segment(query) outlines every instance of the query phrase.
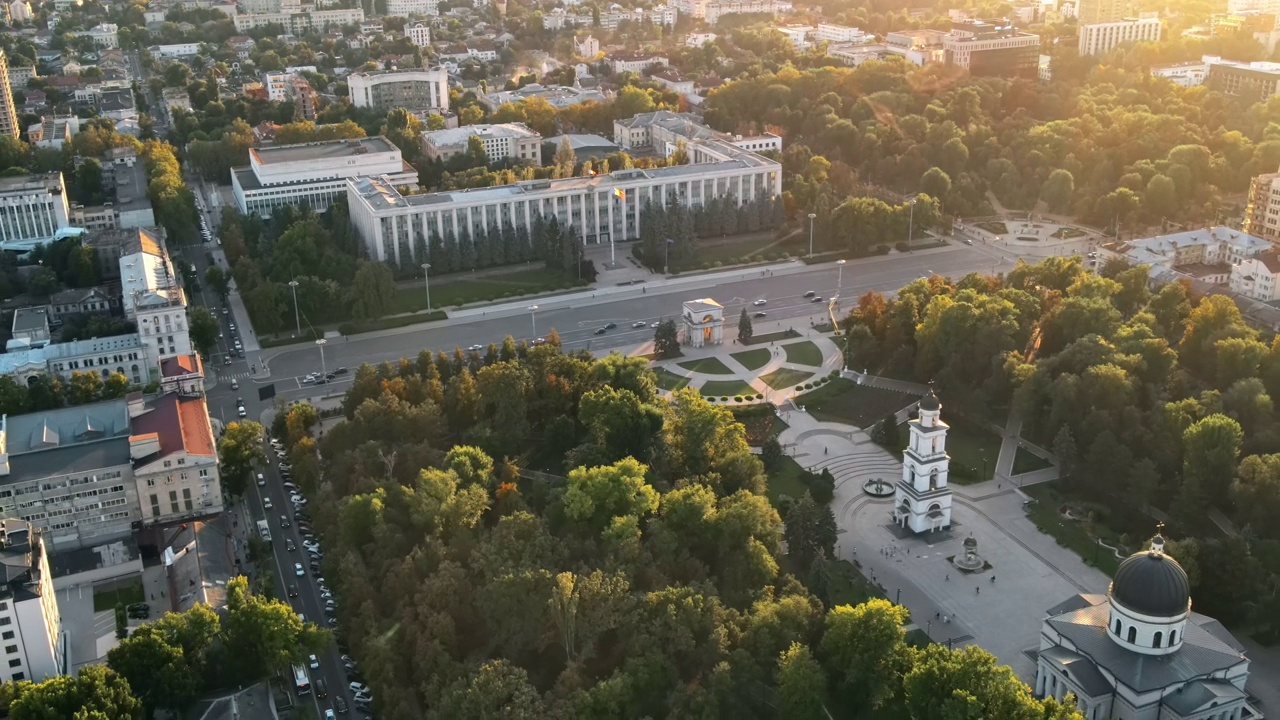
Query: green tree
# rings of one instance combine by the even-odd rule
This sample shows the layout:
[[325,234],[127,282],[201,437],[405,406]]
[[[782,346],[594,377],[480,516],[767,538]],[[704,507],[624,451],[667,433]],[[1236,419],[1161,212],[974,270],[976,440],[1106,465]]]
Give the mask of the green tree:
[[564,136],[556,150],[553,160],[553,165],[556,167],[557,173],[560,177],[572,177],[576,163],[576,155],[568,135]]
[[883,599],[873,599],[856,606],[841,605],[834,608],[827,614],[825,631],[821,643],[823,661],[835,688],[851,711],[866,712],[882,706],[892,697],[897,678],[905,668],[908,661],[903,627],[907,617],[907,609]]
[[532,685],[525,670],[506,661],[500,659],[486,662],[468,677],[459,679],[444,692],[439,703],[430,708],[427,716],[433,720],[444,720],[463,717],[524,718],[545,717],[547,712],[537,688]]
[[827,688],[827,679],[822,667],[813,656],[808,647],[798,642],[793,642],[789,648],[780,655],[776,680],[777,686],[779,717],[794,718],[798,720],[824,720],[827,716],[823,703]]
[[751,319],[746,308],[742,308],[738,326],[738,343],[745,344],[749,343],[753,335],[753,327]]
[[382,317],[391,311],[395,302],[395,292],[394,281],[390,268],[382,263],[367,261],[358,261],[349,299],[353,316],[362,319],[376,319]]
[[626,458],[611,465],[588,468],[577,468],[571,471],[568,477],[568,486],[564,496],[564,513],[569,519],[583,523],[599,531],[608,525],[616,517],[632,516],[645,517],[658,509],[659,493],[645,481],[646,467],[633,458]]
[[123,374],[118,372],[114,372],[109,375],[102,388],[101,395],[103,399],[114,399],[123,397],[129,392],[131,385],[129,378]]
[[795,567],[810,567],[816,560],[829,558],[834,555],[837,533],[835,519],[830,507],[818,505],[807,491],[792,504],[785,514],[784,534],[788,555],[795,560]]
[[216,265],[211,265],[206,269],[205,276],[205,280],[208,285],[218,293],[218,296],[225,299],[229,292],[230,276]]
[[24,414],[30,410],[30,400],[27,387],[19,383],[10,375],[0,376],[0,414],[9,415],[17,415]]
[[86,665],[75,676],[57,676],[39,683],[21,682],[14,688],[13,699],[9,706],[9,717],[15,720],[48,720],[54,718],[72,718],[90,720],[112,720],[142,717],[143,705],[133,694],[127,680],[103,665]]
[[919,184],[920,192],[944,202],[949,195],[952,185],[951,177],[939,167],[932,167],[921,176]]
[[70,381],[70,402],[77,405],[93,403],[101,399],[103,388],[103,378],[95,371],[73,371]]
[[321,651],[328,634],[311,623],[304,623],[288,603],[253,594],[245,577],[238,576],[227,583],[227,612],[223,625],[223,639],[227,656],[238,659],[232,672],[242,682],[253,682],[285,669],[291,664],[305,658],[307,654]]
[[1008,718],[1012,720],[1082,720],[1083,716],[1070,704],[1061,704],[1055,698],[1037,699],[1033,697],[1024,683],[1016,677],[1008,666],[998,665],[995,656],[979,647],[971,646],[952,651],[939,644],[930,644],[916,658],[902,680],[904,705],[908,717],[973,717]]
[[105,193],[103,185],[103,173],[101,164],[97,159],[89,158],[84,160],[76,170],[75,177],[75,193],[80,202],[87,205],[98,205],[105,199]]
[[215,349],[220,331],[220,322],[207,307],[194,305],[188,308],[188,324],[191,341],[201,355],[206,359],[210,357]]
[[1072,173],[1064,168],[1055,168],[1040,187],[1040,200],[1044,202],[1051,213],[1066,213],[1070,211],[1072,201],[1075,191],[1075,182]]
[[1238,422],[1224,415],[1216,414],[1208,416],[1192,425],[1183,433],[1183,481],[1198,481],[1209,494],[1210,501],[1219,504],[1226,500],[1230,479],[1234,477],[1243,438],[1243,433]]
[[654,341],[655,354],[660,358],[678,357],[681,353],[679,346],[678,333],[674,320],[666,320],[661,322],[655,332]]
[[1230,496],[1236,511],[1236,519],[1242,525],[1247,525],[1262,536],[1270,538],[1280,538],[1280,533],[1275,530],[1272,521],[1280,510],[1280,454],[1252,455],[1244,458],[1240,463],[1236,478],[1230,488]]
[[264,437],[264,427],[256,422],[244,420],[228,423],[224,432],[218,443],[218,449],[221,466],[221,477],[228,492],[234,496],[242,495],[246,489],[249,476],[255,463],[264,463],[266,458],[262,445]]
[[875,425],[871,434],[871,440],[895,453],[901,441],[898,421],[895,414],[888,414]]

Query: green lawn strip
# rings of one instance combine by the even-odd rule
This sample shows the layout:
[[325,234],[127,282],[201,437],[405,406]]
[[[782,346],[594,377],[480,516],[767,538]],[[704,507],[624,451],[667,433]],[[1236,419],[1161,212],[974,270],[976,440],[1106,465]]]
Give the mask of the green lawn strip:
[[719,358],[712,356],[689,360],[684,362],[678,363],[679,367],[695,372],[719,375],[732,375],[733,371],[726,366]]
[[748,395],[754,396],[757,392],[747,382],[736,380],[710,381],[706,382],[699,390],[702,395],[706,396],[729,397]]
[[[947,435],[946,448],[951,458],[950,469],[950,478],[959,484],[967,484],[989,480],[994,475],[996,462],[999,456],[1001,438],[981,424],[974,422],[966,422],[956,418],[951,421]],[[985,458],[985,473],[982,477]]]
[[753,345],[767,344],[799,337],[799,333],[793,330],[785,330],[777,332],[754,336],[746,343]]
[[1004,222],[996,221],[986,221],[982,222],[976,223],[976,227],[993,234],[1000,235],[1008,234],[1008,230],[1007,226]]
[[905,408],[918,398],[912,395],[860,385],[849,379],[837,378],[822,386],[801,396],[796,402],[805,407],[809,413],[821,421],[836,422],[863,428],[870,427],[887,415]]
[[1023,492],[1035,499],[1035,503],[1026,506],[1029,518],[1039,530],[1055,538],[1059,544],[1077,553],[1085,563],[1096,567],[1109,576],[1113,576],[1120,562],[1111,550],[1098,544],[1086,529],[1081,521],[1075,521],[1064,518],[1059,510],[1063,500],[1048,482],[1022,488]]
[[94,612],[101,612],[113,610],[118,603],[123,603],[126,607],[131,604],[145,601],[142,583],[138,582],[137,584],[126,586],[121,588],[105,590],[94,590]]
[[434,310],[430,313],[422,312],[409,315],[398,315],[367,321],[353,321],[341,323],[337,328],[340,333],[347,336],[362,333],[408,326],[433,321],[446,319],[446,312],[439,310]]
[[747,369],[753,371],[762,367],[767,364],[772,354],[770,350],[763,348],[757,348],[757,349],[734,353],[730,356]]
[[792,458],[783,456],[779,467],[766,473],[768,480],[766,490],[766,495],[775,508],[779,508],[782,496],[786,496],[795,499],[803,496],[807,489],[800,478],[805,470]]
[[1022,447],[1019,447],[1016,453],[1012,473],[1014,476],[1051,467],[1053,463],[1041,457]]
[[761,380],[774,389],[785,389],[805,382],[813,377],[813,373],[787,368],[782,368],[760,377]]
[[664,368],[652,368],[656,378],[656,383],[662,390],[673,391],[682,388],[688,385],[690,379],[667,370]]
[[783,346],[786,351],[787,361],[796,364],[818,367],[822,365],[823,358],[821,350],[811,341],[804,341],[804,342],[789,344]]
[[[559,272],[538,268],[470,279],[461,279],[436,285],[431,288],[431,302],[433,309],[465,304],[569,289],[587,285]],[[426,288],[422,286],[397,288],[394,312],[398,313],[415,312],[427,308]]]

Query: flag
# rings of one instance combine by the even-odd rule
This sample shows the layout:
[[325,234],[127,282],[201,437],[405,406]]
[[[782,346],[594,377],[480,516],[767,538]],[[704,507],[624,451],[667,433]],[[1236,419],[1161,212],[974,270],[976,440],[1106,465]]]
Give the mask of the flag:
[[615,197],[620,200],[624,200],[625,202],[626,196],[626,192],[619,188],[614,188],[613,192]]

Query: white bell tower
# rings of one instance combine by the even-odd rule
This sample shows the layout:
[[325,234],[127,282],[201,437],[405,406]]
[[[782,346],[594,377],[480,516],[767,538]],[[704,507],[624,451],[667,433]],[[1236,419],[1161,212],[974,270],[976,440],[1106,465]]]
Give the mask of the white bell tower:
[[941,404],[931,387],[929,392],[918,404],[918,418],[909,422],[910,437],[908,446],[903,454],[903,476],[896,486],[893,514],[895,523],[916,533],[949,529],[951,525],[952,493],[948,486],[949,458],[946,452],[946,433],[950,426],[940,420]]

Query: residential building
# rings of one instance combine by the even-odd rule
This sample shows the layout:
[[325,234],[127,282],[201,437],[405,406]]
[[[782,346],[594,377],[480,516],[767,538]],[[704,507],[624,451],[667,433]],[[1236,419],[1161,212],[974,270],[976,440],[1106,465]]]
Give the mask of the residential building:
[[777,27],[773,29],[783,35],[791,44],[794,49],[798,51],[805,51],[814,44],[809,40],[815,29],[811,26],[793,25]]
[[128,235],[128,244],[122,248],[119,262],[122,304],[125,317],[135,323],[144,348],[148,374],[158,373],[161,359],[175,355],[188,355],[193,351],[187,326],[187,299],[164,243],[158,234],[141,231]]
[[19,138],[21,129],[18,122],[6,53],[0,47],[0,134],[8,135]]
[[1209,63],[1205,83],[1211,91],[1238,98],[1245,106],[1265,101],[1280,91],[1280,63],[1263,61],[1242,63],[1218,59]]
[[74,288],[58,292],[51,296],[49,301],[50,321],[54,326],[62,325],[69,318],[84,315],[109,315],[120,309],[120,299],[108,293],[104,287],[91,287],[89,288]]
[[558,109],[586,102],[605,102],[609,99],[598,90],[567,86],[544,86],[535,82],[513,91],[500,91],[488,93],[479,93],[477,98],[491,113],[504,103],[516,102],[533,97],[540,97]]
[[814,42],[847,43],[862,44],[875,42],[876,36],[858,28],[831,24],[820,23],[813,35]]
[[47,346],[51,341],[49,310],[48,306],[16,308],[12,320],[11,337],[6,344],[6,351],[25,348],[41,348]]
[[953,23],[953,31],[944,38],[943,45],[947,64],[967,69],[974,76],[1019,77],[1036,80],[1038,72],[1038,60],[1040,39],[1038,35],[1020,31],[1004,20],[969,20]]
[[370,257],[402,266],[421,262],[430,237],[455,238],[467,231],[472,234],[506,226],[529,232],[538,218],[554,217],[577,232],[584,243],[607,243],[640,237],[641,210],[646,203],[700,205],[712,197],[733,198],[738,204],[776,199],[781,193],[781,164],[712,136],[685,143],[689,164],[662,168],[621,170],[593,176],[519,182],[507,186],[403,196],[386,179],[376,177],[347,181],[347,198],[352,223],[364,241]]
[[170,44],[153,46],[148,49],[152,55],[159,58],[174,59],[180,59],[193,57],[199,53],[199,43],[179,43],[177,44]]
[[162,92],[162,100],[166,106],[172,110],[175,108],[189,111],[192,110],[192,104],[187,89],[183,88],[171,88],[165,87]]
[[668,158],[681,142],[720,141],[753,153],[767,151],[782,152],[781,138],[769,132],[761,136],[747,137],[718,132],[706,126],[694,115],[663,110],[639,114],[631,118],[614,121],[614,141],[624,150],[642,149],[651,150]]
[[95,47],[102,48],[119,48],[118,31],[118,25],[111,23],[102,23],[83,33],[83,35],[91,39]]
[[38,682],[69,673],[67,648],[68,640],[63,626],[52,580],[45,534],[30,523],[15,517],[0,518],[0,570],[3,574],[0,585],[0,639],[4,647],[7,666],[2,677],[9,682],[27,681]]
[[172,524],[220,513],[223,507],[216,445],[204,397],[168,393],[144,404],[141,393],[135,393],[128,398],[131,431],[128,437],[143,526]]
[[669,61],[665,55],[640,52],[623,52],[609,56],[607,60],[614,74],[625,72],[640,73],[650,68],[669,65]]
[[238,35],[228,38],[228,44],[229,48],[236,53],[239,58],[243,60],[249,58],[253,50],[256,46],[256,42],[251,37],[244,35]]
[[281,73],[264,73],[262,81],[264,89],[267,91],[268,100],[274,102],[282,102],[290,97],[290,80],[293,78],[291,73],[279,72]]
[[34,16],[30,4],[27,0],[13,0],[10,2],[6,3],[8,10],[11,22],[16,23],[22,23],[32,20]]
[[160,393],[175,393],[183,395],[204,395],[204,372],[202,360],[197,352],[186,356],[176,356],[163,359],[160,366]]
[[1078,51],[1081,56],[1088,56],[1104,54],[1127,42],[1157,42],[1161,38],[1163,23],[1157,13],[1144,13],[1139,17],[1104,23],[1085,24],[1078,27]]
[[378,136],[358,139],[328,141],[249,149],[249,166],[232,169],[232,186],[237,205],[242,213],[269,217],[277,206],[303,204],[319,212],[326,210],[334,198],[346,193],[346,179],[386,175],[393,186],[416,188],[418,180],[417,171],[403,159],[400,149],[384,137]]
[[1263,302],[1269,302],[1280,299],[1280,254],[1274,249],[1270,249],[1251,257],[1243,259],[1239,264],[1232,266],[1230,276],[1229,285],[1232,292]]
[[429,47],[431,43],[430,24],[428,23],[419,21],[419,22],[410,23],[403,26],[403,32],[415,46],[422,48]]
[[147,191],[147,180],[143,164],[133,155],[113,163],[110,152],[102,161],[104,186],[112,195],[112,200],[101,205],[88,207],[75,205],[71,208],[72,225],[90,230],[103,230],[115,228],[148,228],[156,225],[155,215]]
[[1252,180],[1245,211],[1244,232],[1265,238],[1280,245],[1280,171],[1256,176]]
[[1223,226],[1216,226],[1124,242],[1105,243],[1099,246],[1100,262],[1110,257],[1123,258],[1133,265],[1147,265],[1154,277],[1175,278],[1182,277],[1191,278],[1212,285],[1229,285],[1236,266],[1273,248],[1272,244],[1264,238]]
[[442,69],[427,69],[351,73],[347,78],[352,104],[358,108],[370,108],[378,110],[388,110],[398,107],[413,109],[428,109],[448,113],[448,73]]
[[70,227],[70,216],[65,185],[61,171],[36,175],[0,177],[0,249],[29,249],[38,244],[54,239],[60,230]]
[[689,47],[699,48],[708,43],[714,43],[718,37],[716,33],[704,32],[697,32],[688,34],[684,39],[684,44]]
[[521,123],[464,125],[460,128],[421,132],[421,147],[428,158],[444,161],[463,154],[467,151],[471,137],[477,137],[481,142],[490,163],[511,158],[537,166],[542,164],[541,148],[542,136]]
[[431,16],[439,16],[438,0],[387,0],[387,15],[394,17]]
[[1088,720],[1111,718],[1118,720],[1257,720],[1263,716],[1245,691],[1251,666],[1244,647],[1219,621],[1193,611],[1188,574],[1174,557],[1165,553],[1165,540],[1158,530],[1147,549],[1136,552],[1120,563],[1106,594],[1078,594],[1047,610],[1040,632],[1034,687],[1035,696],[1070,700]]
[[254,29],[271,25],[280,25],[293,35],[303,35],[312,30],[322,30],[328,27],[357,24],[365,20],[364,12],[360,7],[313,10],[308,12],[294,11],[285,11],[262,14],[239,14],[233,19],[237,32],[243,33]]
[[600,52],[600,44],[598,40],[589,34],[588,36],[575,43],[575,50],[580,57],[588,59],[595,58]]
[[601,10],[598,14],[578,12],[572,13],[562,8],[553,8],[542,17],[543,28],[549,30],[557,30],[576,27],[599,27],[608,31],[617,30],[621,23],[625,21],[671,27],[676,23],[679,13],[675,7],[662,4],[650,9],[639,8],[626,10],[619,5],[615,4],[605,10]]
[[672,4],[681,13],[714,25],[720,17],[735,14],[766,13],[776,15],[791,12],[793,8],[792,3],[786,0],[673,0]]
[[1280,0],[1228,0],[1227,7],[1227,11],[1234,14],[1253,13],[1268,13],[1280,15]]
[[307,80],[301,77],[295,76],[290,80],[290,92],[295,104],[295,118],[314,121],[316,117],[317,93]]
[[1138,16],[1139,4],[1136,0],[1078,0],[1076,10],[1077,22],[1081,25],[1122,21],[1125,18]]
[[689,96],[695,94],[695,84],[693,80],[682,76],[678,71],[668,68],[654,73],[650,76],[650,80],[682,96]]
[[8,71],[8,77],[11,88],[26,88],[30,80],[34,79],[38,77],[37,69],[32,66],[9,66]]
[[1203,85],[1207,78],[1211,60],[1222,60],[1220,58],[1209,56],[1203,56],[1201,60],[1150,68],[1152,76],[1165,78],[1180,86],[1189,87]]

